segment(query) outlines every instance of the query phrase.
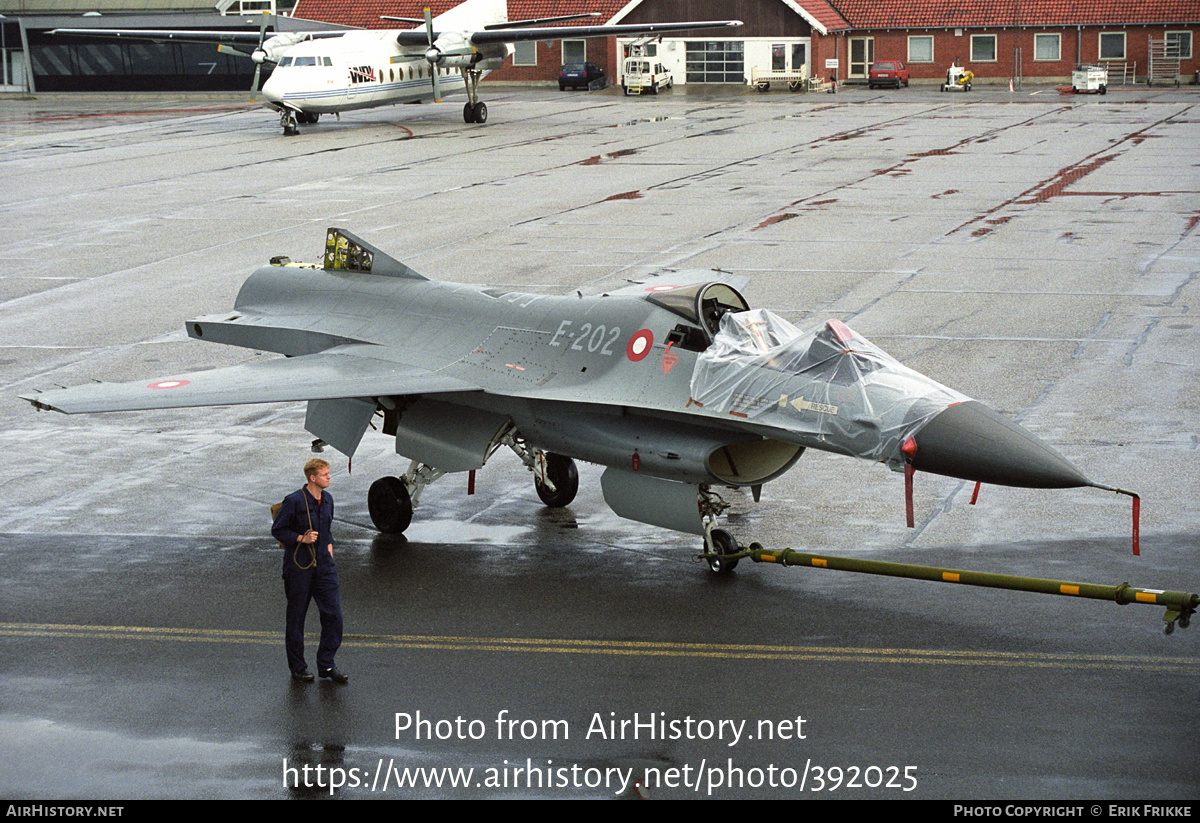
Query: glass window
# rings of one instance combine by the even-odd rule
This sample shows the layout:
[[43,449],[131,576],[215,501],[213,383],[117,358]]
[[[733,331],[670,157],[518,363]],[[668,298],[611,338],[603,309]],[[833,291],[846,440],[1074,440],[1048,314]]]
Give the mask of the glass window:
[[582,40],[565,40],[562,41],[562,63],[586,62],[586,41]]
[[994,62],[997,58],[996,35],[971,35],[971,56],[970,58],[972,62]]
[[1034,59],[1037,61],[1059,61],[1061,58],[1061,36],[1058,34],[1034,34]]
[[1192,37],[1190,31],[1166,32],[1167,57],[1174,59],[1191,59],[1192,55]]
[[513,60],[513,66],[537,66],[537,43],[530,41],[516,43]]
[[1126,58],[1125,41],[1125,32],[1104,32],[1099,35],[1099,57],[1103,60],[1122,60]]
[[908,39],[908,60],[910,63],[915,62],[934,62],[934,38],[931,36],[910,36]]
[[807,64],[807,48],[805,43],[796,43],[792,45],[792,71],[798,71]]

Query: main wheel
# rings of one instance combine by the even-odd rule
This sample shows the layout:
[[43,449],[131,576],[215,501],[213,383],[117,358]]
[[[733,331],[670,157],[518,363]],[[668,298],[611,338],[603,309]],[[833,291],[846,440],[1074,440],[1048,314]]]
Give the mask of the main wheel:
[[545,453],[546,467],[546,475],[555,488],[553,492],[535,478],[535,489],[540,499],[549,507],[558,508],[568,506],[577,494],[579,482],[578,472],[572,458],[552,453]]
[[[728,532],[722,529],[714,529],[711,533],[713,545],[713,551],[720,555],[732,554],[738,551],[737,543]],[[733,570],[737,565],[740,558],[729,559],[724,557],[710,556],[708,560],[710,570],[717,574],[724,574]]]
[[468,102],[469,103],[464,104],[463,115],[464,122],[469,124],[474,122],[474,110],[472,104]]
[[399,477],[387,476],[377,479],[370,487],[368,493],[368,510],[373,523],[379,531],[388,534],[400,534],[411,524],[413,509],[410,495],[406,486]]
[[478,124],[483,124],[487,122],[487,109],[486,104],[481,101],[474,104],[473,109],[474,122]]

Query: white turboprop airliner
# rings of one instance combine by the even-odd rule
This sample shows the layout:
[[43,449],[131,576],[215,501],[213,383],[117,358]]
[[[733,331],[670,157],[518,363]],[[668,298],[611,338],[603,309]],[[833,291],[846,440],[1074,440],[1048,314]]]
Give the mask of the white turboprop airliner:
[[[182,31],[135,29],[55,29],[51,33],[217,44],[220,51],[251,58],[257,65],[254,84],[257,89],[260,68],[264,62],[276,66],[261,90],[268,106],[278,111],[285,134],[296,134],[300,123],[315,123],[322,114],[429,100],[440,101],[443,94],[466,90],[469,99],[463,109],[464,122],[481,124],[487,121],[487,106],[478,99],[478,82],[485,73],[499,67],[516,42],[650,34],[741,25],[741,21],[700,21],[590,26],[549,26],[545,24],[597,15],[577,15],[508,22],[506,0],[469,0],[434,18],[426,7],[424,19],[384,18],[420,26],[412,29],[360,29],[289,31],[266,37],[267,16],[258,32]],[[231,47],[230,43],[256,46],[250,53]]]

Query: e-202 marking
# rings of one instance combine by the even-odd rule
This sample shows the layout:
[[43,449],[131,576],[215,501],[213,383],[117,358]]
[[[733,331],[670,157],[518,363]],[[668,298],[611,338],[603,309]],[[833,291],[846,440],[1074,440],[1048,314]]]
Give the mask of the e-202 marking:
[[564,336],[571,341],[570,348],[577,351],[586,351],[590,353],[599,353],[609,357],[613,355],[613,346],[621,334],[620,328],[616,326],[610,328],[603,324],[593,324],[587,321],[581,325],[577,334],[568,331],[568,327],[573,325],[572,320],[563,320],[556,332],[549,342],[549,346],[561,346],[560,337]]

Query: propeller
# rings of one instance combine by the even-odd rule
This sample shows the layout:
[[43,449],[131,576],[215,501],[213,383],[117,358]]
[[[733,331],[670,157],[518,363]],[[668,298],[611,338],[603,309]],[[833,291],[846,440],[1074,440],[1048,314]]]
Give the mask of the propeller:
[[227,53],[251,59],[256,65],[250,92],[253,94],[258,92],[262,65],[265,62],[275,62],[269,58],[267,51],[263,47],[265,40],[265,32],[270,19],[268,13],[264,11],[260,28],[260,35],[258,45],[253,52],[248,53],[224,44],[218,45],[218,52]]
[[441,58],[441,51],[435,44],[431,10],[429,7],[424,7],[424,20],[426,28],[428,47],[425,56],[430,65],[435,102],[441,102],[440,86],[437,65]]

